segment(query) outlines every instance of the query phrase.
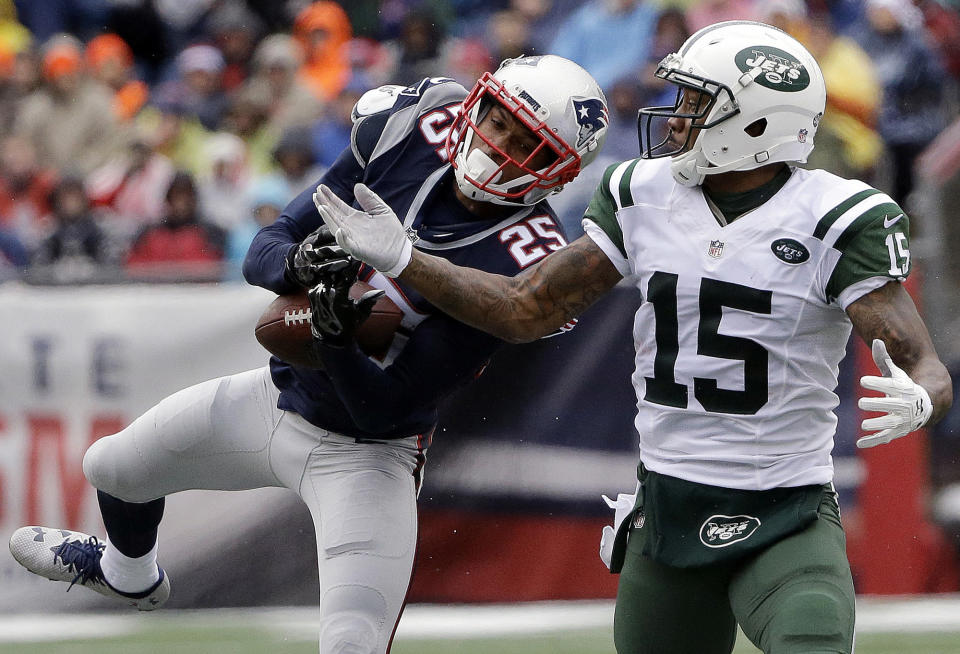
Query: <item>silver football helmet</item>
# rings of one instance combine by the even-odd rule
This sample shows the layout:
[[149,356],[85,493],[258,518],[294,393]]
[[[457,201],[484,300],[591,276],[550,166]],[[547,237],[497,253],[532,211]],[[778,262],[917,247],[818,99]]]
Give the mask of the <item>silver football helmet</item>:
[[[598,84],[582,67],[560,56],[544,55],[505,60],[495,73],[485,73],[470,92],[452,126],[446,144],[447,154],[454,168],[458,188],[471,199],[506,205],[533,205],[574,179],[584,167],[596,158],[606,138],[609,116],[606,100]],[[498,103],[538,137],[538,144],[524,161],[515,160],[485,137],[477,127],[494,102]],[[556,155],[549,164],[537,171],[529,165],[544,148]],[[475,138],[481,139],[497,153],[503,163],[498,163],[479,148],[471,148]],[[503,170],[511,164],[524,171],[519,178],[501,182]]]
[[[814,145],[814,137],[825,107],[826,93],[823,75],[813,56],[794,38],[772,26],[752,21],[728,21],[705,27],[691,36],[677,53],[669,55],[661,61],[655,75],[679,87],[674,106],[648,107],[640,110],[638,119],[641,153],[644,158],[672,156],[671,170],[676,181],[685,186],[699,186],[707,175],[737,170],[749,170],[774,162],[805,162]],[[694,128],[688,131],[686,140],[681,143],[663,122],[672,118],[690,119]]]

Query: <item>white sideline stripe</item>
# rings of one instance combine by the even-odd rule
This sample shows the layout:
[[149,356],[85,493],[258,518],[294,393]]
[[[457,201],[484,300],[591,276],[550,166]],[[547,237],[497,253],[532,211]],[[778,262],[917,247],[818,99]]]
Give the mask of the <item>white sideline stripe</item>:
[[[33,614],[0,616],[0,643],[91,639],[131,635],[145,628],[156,629],[168,624],[171,631],[185,627],[202,628],[228,628],[232,626],[267,630],[282,633],[286,639],[315,640],[318,617],[316,608],[265,607],[250,609],[162,610],[152,614],[97,613],[59,614]],[[546,602],[488,605],[412,605],[407,607],[397,635],[401,639],[422,639],[471,638],[537,634],[571,630],[612,628],[614,602],[605,601]],[[889,598],[858,597],[857,633],[929,632],[960,632],[960,595]]]
[[540,602],[527,604],[497,605],[414,605],[407,608],[398,628],[398,637],[409,638],[485,637],[492,635],[508,635],[546,633],[562,630],[612,627],[613,617],[613,602],[607,601],[590,602]]
[[55,615],[51,614],[8,615],[0,619],[0,643],[23,642],[54,641],[73,639],[91,639],[123,636],[138,630],[140,625],[128,617],[116,614],[105,615],[97,614]]

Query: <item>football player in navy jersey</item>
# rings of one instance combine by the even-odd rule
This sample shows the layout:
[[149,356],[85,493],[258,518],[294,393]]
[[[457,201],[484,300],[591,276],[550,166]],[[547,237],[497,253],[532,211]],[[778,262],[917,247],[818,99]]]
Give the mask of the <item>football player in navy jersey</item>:
[[[283,295],[308,287],[321,369],[300,367],[272,358],[267,367],[201,383],[166,398],[120,432],[95,442],[84,455],[83,472],[96,489],[107,534],[106,541],[79,532],[27,526],[13,534],[9,547],[17,560],[37,575],[86,587],[149,611],[169,597],[170,580],[157,563],[157,536],[166,494],[188,489],[243,489],[281,485],[297,492],[310,509],[316,527],[320,580],[320,651],[326,653],[381,654],[388,651],[411,577],[417,535],[416,498],[425,452],[436,424],[439,401],[478,375],[502,341],[448,317],[386,270],[362,269],[334,243],[315,207],[312,187],[291,202],[278,220],[255,236],[243,267],[247,281]],[[605,98],[595,81],[578,64],[549,55],[506,60],[495,73],[485,73],[470,93],[451,79],[432,78],[409,87],[385,86],[365,93],[355,106],[351,143],[320,181],[327,191],[350,205],[366,201],[353,193],[377,196],[393,209],[413,246],[458,264],[512,277],[566,244],[562,227],[546,200],[596,157],[604,141],[608,121]],[[349,337],[381,290],[405,313],[388,355],[382,360],[367,358]],[[379,290],[355,302],[345,296],[359,270],[360,277]]]

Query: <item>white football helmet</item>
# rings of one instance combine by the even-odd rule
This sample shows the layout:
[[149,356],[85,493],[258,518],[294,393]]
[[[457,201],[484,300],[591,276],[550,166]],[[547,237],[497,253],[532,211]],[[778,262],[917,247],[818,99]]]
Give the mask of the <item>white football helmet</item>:
[[[749,170],[774,162],[805,162],[814,145],[814,136],[825,109],[826,92],[822,72],[814,58],[802,44],[781,30],[765,24],[751,21],[728,21],[705,27],[691,36],[677,53],[669,55],[660,62],[656,76],[679,86],[675,106],[649,107],[640,110],[638,124],[642,157],[647,158],[674,156],[671,167],[675,181],[686,186],[699,186],[707,175],[737,170]],[[668,127],[652,128],[653,123],[676,117],[691,119],[696,129],[690,130],[685,143],[675,142]],[[652,132],[667,135],[655,145]]]
[[[582,67],[560,56],[545,55],[506,59],[494,74],[485,73],[470,92],[452,126],[446,142],[446,152],[454,168],[458,188],[471,199],[506,205],[533,205],[575,178],[583,168],[596,158],[606,138],[609,117],[606,100],[598,84]],[[524,161],[516,161],[485,137],[476,127],[496,101],[539,138],[539,143]],[[545,148],[553,152],[557,157],[544,168],[535,171],[527,164]],[[501,156],[499,164],[478,148],[471,146],[475,137],[481,139]],[[524,174],[507,182],[500,181],[504,169],[511,164],[520,168]]]

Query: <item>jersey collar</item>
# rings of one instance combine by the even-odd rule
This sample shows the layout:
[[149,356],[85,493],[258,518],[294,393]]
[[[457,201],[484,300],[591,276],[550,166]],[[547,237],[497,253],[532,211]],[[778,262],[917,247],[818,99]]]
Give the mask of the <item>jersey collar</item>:
[[461,247],[475,243],[500,230],[527,217],[534,210],[535,206],[524,206],[506,218],[491,220],[474,220],[464,223],[435,226],[423,223],[425,214],[422,210],[424,206],[440,189],[446,175],[453,172],[449,163],[432,172],[423,182],[402,220],[403,226],[414,231],[419,239],[413,245],[419,249],[428,250],[443,250]]

